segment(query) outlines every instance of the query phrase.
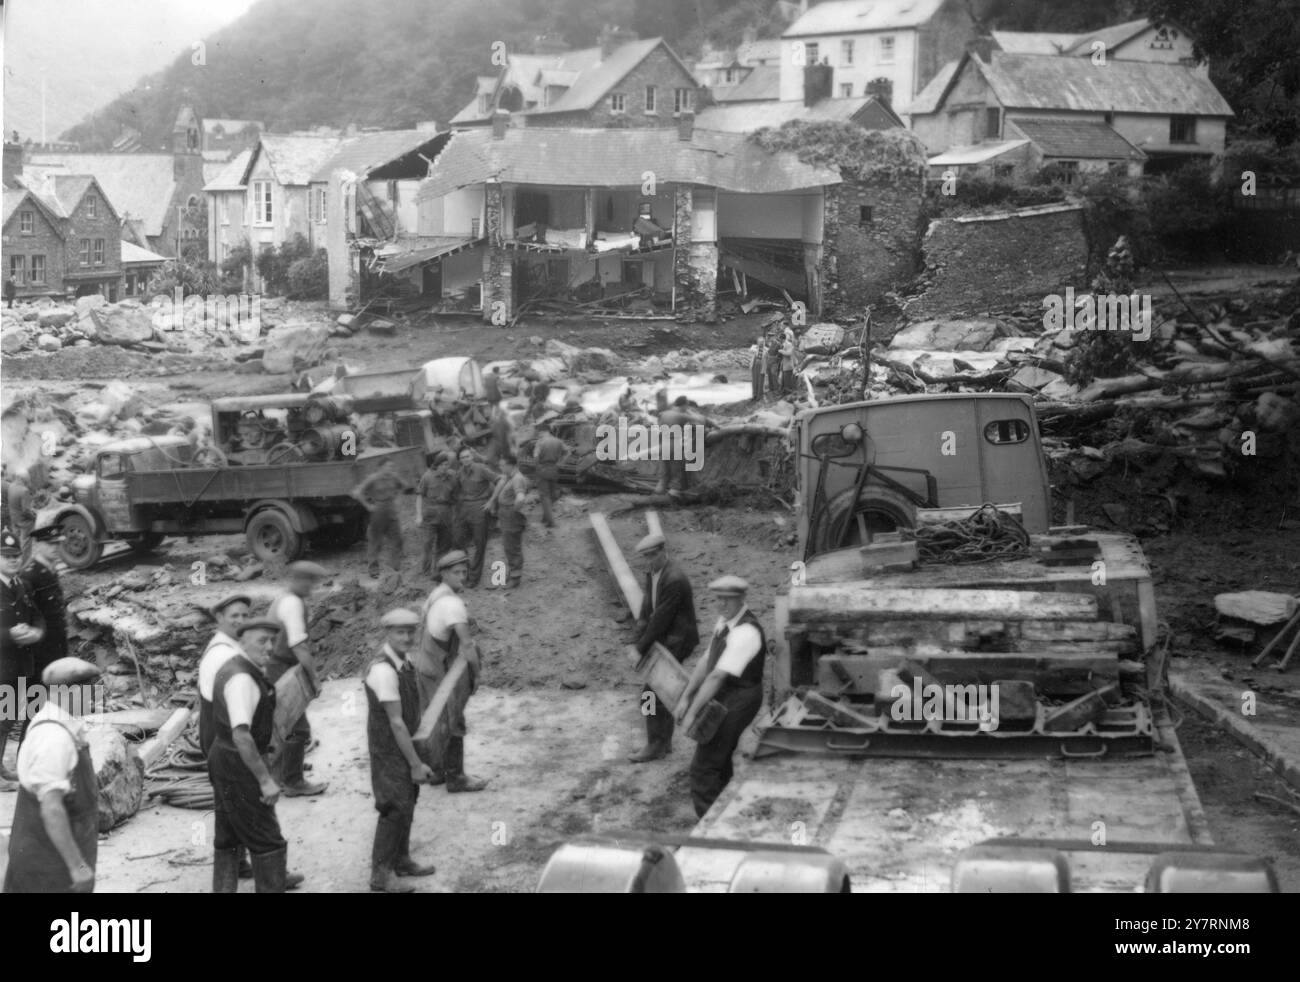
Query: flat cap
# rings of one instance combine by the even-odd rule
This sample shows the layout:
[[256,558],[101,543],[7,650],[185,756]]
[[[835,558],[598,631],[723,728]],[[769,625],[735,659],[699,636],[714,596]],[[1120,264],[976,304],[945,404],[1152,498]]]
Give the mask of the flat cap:
[[62,657],[49,664],[42,672],[41,681],[47,685],[71,685],[92,681],[100,677],[102,673],[96,664],[74,657]]
[[664,536],[658,533],[651,533],[638,542],[634,550],[639,554],[644,554],[665,547],[666,543]]
[[251,598],[245,594],[233,594],[224,597],[215,602],[209,609],[210,613],[214,615],[219,613],[227,607],[236,602],[242,602],[251,607],[252,603]]
[[278,633],[281,629],[281,625],[274,619],[267,617],[259,617],[249,619],[240,626],[237,633],[241,637],[247,632],[251,630],[264,630]]
[[300,560],[294,562],[288,566],[288,571],[291,576],[301,576],[322,579],[330,576],[330,572],[320,565],[310,561]]
[[388,628],[407,627],[416,627],[420,622],[419,615],[406,608],[395,608],[385,613],[380,620],[381,626]]
[[726,575],[713,581],[708,585],[711,591],[721,596],[743,596],[749,588],[747,581],[736,575]]
[[13,533],[8,529],[4,529],[0,534],[0,555],[14,556],[18,556],[22,554],[20,543]]
[[462,564],[468,564],[469,560],[468,556],[463,550],[451,550],[443,555],[438,561],[437,566],[439,570],[447,569]]

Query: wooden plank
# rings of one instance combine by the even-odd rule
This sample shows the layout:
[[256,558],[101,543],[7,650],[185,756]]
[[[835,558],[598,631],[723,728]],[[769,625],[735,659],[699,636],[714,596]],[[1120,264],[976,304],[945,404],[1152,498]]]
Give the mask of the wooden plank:
[[603,513],[594,512],[589,515],[591,524],[596,533],[608,565],[615,578],[633,617],[639,617],[644,593],[621,551],[609,527],[607,519]]
[[655,534],[663,536],[664,532],[662,526],[658,513],[654,510],[648,510],[644,513],[647,525],[648,534]]
[[174,713],[165,707],[159,708],[137,708],[104,713],[89,714],[82,718],[87,723],[93,725],[108,725],[129,732],[148,735],[157,731],[164,725]]
[[[690,674],[662,644],[657,642],[652,645],[651,651],[635,666],[636,673],[645,686],[653,690],[659,700],[669,712],[676,714],[683,694],[690,680]],[[703,742],[712,738],[726,713],[726,708],[715,698],[705,705],[697,715],[694,726],[687,734],[690,738]]]
[[791,624],[787,630],[806,635],[809,641],[824,647],[834,647],[845,643],[871,647],[882,645],[916,646],[923,644],[943,648],[975,649],[981,646],[991,648],[1002,645],[1011,650],[1029,650],[1041,644],[1091,643],[1096,644],[1119,643],[1121,652],[1137,651],[1137,632],[1132,626],[1101,621],[1084,622],[1066,621],[925,621],[901,620],[885,620],[860,624]]
[[794,586],[790,591],[790,615],[792,622],[835,623],[916,618],[931,618],[943,620],[1075,620],[1097,618],[1097,598],[1083,595],[1012,590],[923,588],[919,589],[863,589],[860,584]]
[[417,753],[424,762],[435,771],[443,771],[445,751],[451,728],[451,721],[456,710],[463,708],[471,693],[471,684],[468,659],[464,654],[458,654],[451,667],[440,683],[412,739]]
[[175,710],[153,737],[143,743],[139,749],[139,755],[146,770],[159,760],[173,741],[187,729],[191,718],[198,710],[191,707],[182,707]]
[[[918,525],[929,525],[968,519],[981,510],[982,506],[965,505],[961,506],[916,509],[916,519]],[[1023,517],[1022,502],[996,503],[998,510],[1019,519]]]

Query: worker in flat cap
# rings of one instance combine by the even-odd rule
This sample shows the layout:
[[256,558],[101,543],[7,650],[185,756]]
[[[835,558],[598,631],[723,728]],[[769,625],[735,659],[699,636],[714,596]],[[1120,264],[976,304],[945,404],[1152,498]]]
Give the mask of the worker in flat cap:
[[[313,561],[297,561],[288,566],[288,586],[271,604],[267,615],[280,626],[267,676],[272,685],[284,674],[297,666],[301,666],[311,689],[318,694],[320,688],[314,664],[312,647],[308,631],[310,621],[307,602],[320,583],[329,576],[328,571]],[[311,727],[305,711],[283,744],[276,766],[276,775],[286,797],[318,795],[326,790],[328,783],[307,781],[304,775],[304,761],[311,738]]]
[[368,668],[364,684],[368,705],[367,733],[375,807],[379,815],[373,842],[370,889],[390,893],[411,893],[416,888],[402,878],[432,876],[436,866],[417,863],[410,855],[411,826],[421,783],[432,783],[436,778],[430,767],[421,760],[411,739],[420,724],[420,697],[415,668],[408,656],[414,645],[420,616],[405,608],[395,608],[380,618],[386,641]]
[[44,624],[44,637],[32,647],[33,666],[32,677],[39,679],[47,665],[68,655],[66,607],[61,581],[56,569],[58,558],[58,543],[62,541],[62,526],[55,524],[35,528],[31,535],[32,552],[20,575]]
[[418,481],[416,489],[416,521],[421,527],[423,538],[421,572],[428,577],[434,575],[436,558],[453,548],[455,512],[460,496],[460,477],[454,465],[454,458],[449,452],[439,451],[431,456],[430,465]]
[[100,709],[94,684],[101,676],[97,665],[67,656],[48,665],[42,676],[44,704],[30,720],[28,733],[17,757],[19,788],[9,845],[9,861],[4,884],[4,893],[93,893],[97,852],[99,787],[83,723],[76,717]]
[[402,537],[398,501],[401,494],[413,490],[398,472],[392,457],[385,459],[376,470],[366,478],[353,490],[352,495],[369,513],[367,529],[367,557],[370,576],[376,578],[380,575],[379,557],[386,545],[391,555],[391,567],[400,573],[402,564]]
[[[427,598],[420,614],[419,641],[410,656],[416,668],[421,714],[428,708],[440,684],[461,654],[466,657],[470,678],[470,695],[476,689],[481,667],[481,654],[472,633],[468,611],[462,596],[469,567],[468,556],[462,550],[454,550],[441,557],[438,564],[440,583]],[[484,789],[488,782],[465,775],[464,769],[464,741],[466,726],[463,702],[456,700],[449,708],[450,735],[443,757],[443,775],[435,775],[434,784],[444,782],[449,793],[476,792]]]
[[[23,561],[22,546],[17,536],[9,529],[0,530],[0,684],[9,688],[3,691],[20,692],[29,679],[34,680],[34,655],[45,634],[44,622],[27,585],[20,574]],[[0,791],[12,791],[17,789],[15,772],[4,765],[4,753],[11,734],[17,729],[20,740],[23,732],[19,713],[0,713]]]
[[[684,570],[668,556],[664,535],[652,532],[637,544],[636,552],[646,571],[642,603],[637,623],[637,637],[634,647],[639,658],[645,656],[656,643],[662,644],[679,663],[685,663],[699,643],[699,637],[691,583]],[[665,758],[670,752],[675,720],[668,706],[661,703],[658,695],[647,686],[642,690],[641,707],[646,727],[646,746],[628,758],[635,764]]]
[[533,451],[535,466],[535,482],[539,491],[542,505],[542,524],[549,529],[555,525],[552,510],[554,502],[559,498],[559,465],[568,452],[565,445],[554,433],[549,422],[543,421],[537,424],[536,428],[538,436]]
[[742,735],[758,713],[762,700],[762,682],[767,644],[763,627],[744,601],[749,586],[741,577],[728,575],[713,581],[708,587],[717,598],[719,616],[710,639],[707,655],[698,663],[678,706],[677,722],[689,730],[702,708],[716,698],[726,710],[726,714],[711,739],[698,743],[690,769],[690,787],[696,815],[702,817],[729,782],[733,773],[732,758]]
[[208,774],[213,788],[215,813],[213,881],[213,893],[237,893],[240,847],[246,848],[251,858],[256,892],[279,893],[287,889],[287,846],[274,809],[281,791],[263,757],[271,748],[276,700],[275,689],[267,675],[277,635],[281,634],[279,623],[267,616],[246,619],[237,630],[240,653],[228,658],[217,672],[213,683],[212,740],[207,753]]

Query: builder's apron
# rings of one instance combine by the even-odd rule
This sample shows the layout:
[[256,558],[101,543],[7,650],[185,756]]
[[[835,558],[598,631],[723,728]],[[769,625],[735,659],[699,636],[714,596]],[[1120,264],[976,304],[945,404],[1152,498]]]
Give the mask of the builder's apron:
[[[421,717],[431,704],[439,686],[449,671],[459,652],[460,635],[453,629],[447,641],[439,641],[428,632],[427,625],[428,615],[436,599],[432,594],[423,606],[420,616],[420,643],[412,653],[411,659],[415,667]],[[463,705],[453,705],[449,722],[451,736],[465,736],[466,728]]]
[[[19,790],[14,815],[9,848],[9,863],[4,884],[4,893],[72,893],[72,879],[65,863],[46,832],[39,800],[25,787]],[[32,730],[42,725],[60,725],[73,737],[78,749],[78,760],[69,791],[64,797],[71,833],[84,859],[93,871],[97,861],[98,807],[98,784],[88,744],[79,740],[67,725],[58,720],[46,719],[33,723]],[[93,892],[93,881],[87,892]]]

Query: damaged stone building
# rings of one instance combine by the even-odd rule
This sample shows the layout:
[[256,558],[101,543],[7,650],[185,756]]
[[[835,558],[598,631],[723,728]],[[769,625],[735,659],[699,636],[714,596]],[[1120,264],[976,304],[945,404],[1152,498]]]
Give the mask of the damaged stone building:
[[720,293],[746,294],[757,283],[805,302],[811,314],[856,312],[911,276],[921,204],[922,175],[866,181],[844,175],[835,167],[805,162],[791,152],[768,152],[746,134],[695,130],[692,114],[683,114],[676,129],[567,129],[515,128],[501,112],[491,128],[454,133],[434,162],[417,195],[418,233],[441,238],[438,250],[408,267],[387,269],[437,287],[441,310],[480,311],[486,320],[501,324],[528,304],[555,311],[613,309],[636,313],[671,313],[681,320],[713,320]]

